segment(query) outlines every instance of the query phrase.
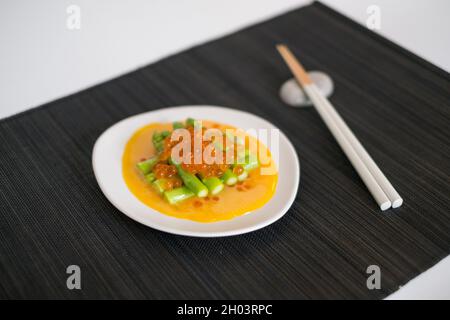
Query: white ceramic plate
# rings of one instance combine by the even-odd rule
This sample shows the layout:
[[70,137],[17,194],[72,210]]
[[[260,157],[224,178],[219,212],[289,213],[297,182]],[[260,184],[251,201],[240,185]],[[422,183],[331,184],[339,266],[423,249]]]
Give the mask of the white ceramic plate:
[[260,229],[276,221],[286,213],[294,201],[298,189],[300,172],[298,158],[294,148],[285,135],[280,131],[279,150],[280,157],[278,165],[279,175],[278,184],[274,195],[268,203],[259,209],[231,220],[208,223],[202,223],[171,217],[156,211],[139,201],[128,189],[122,175],[122,157],[126,143],[138,129],[152,122],[171,122],[191,117],[216,121],[244,129],[254,128],[259,129],[277,129],[274,125],[263,119],[249,113],[223,107],[207,106],[184,106],[156,110],[127,118],[119,122],[108,129],[98,138],[93,151],[93,167],[96,178],[101,189],[110,202],[122,212],[131,218],[147,226],[170,233],[191,236],[212,237],[236,235]]

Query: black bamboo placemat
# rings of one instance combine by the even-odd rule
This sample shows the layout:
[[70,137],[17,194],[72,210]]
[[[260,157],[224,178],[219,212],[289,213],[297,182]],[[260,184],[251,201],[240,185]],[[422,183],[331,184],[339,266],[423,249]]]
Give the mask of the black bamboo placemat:
[[[385,297],[450,253],[450,78],[448,74],[320,4],[315,3],[223,38],[191,49],[92,88],[7,119],[0,121],[0,298],[377,298]],[[103,196],[96,183],[91,166],[91,151],[96,138],[108,127],[123,118],[149,110],[182,104],[214,104],[246,110],[270,120],[290,137],[300,157],[302,169],[300,191],[294,204],[284,218],[263,230],[231,238],[203,239],[170,235],[139,225],[116,210]],[[364,186],[314,110],[298,110],[286,107],[278,99],[278,87],[291,75],[273,46],[279,42],[287,43],[309,69],[324,70],[335,79],[336,90],[331,100],[406,201],[398,210],[381,213]],[[70,265],[80,265],[82,289],[70,291],[66,287],[66,268]],[[381,269],[381,290],[368,290],[366,267],[377,264]]]

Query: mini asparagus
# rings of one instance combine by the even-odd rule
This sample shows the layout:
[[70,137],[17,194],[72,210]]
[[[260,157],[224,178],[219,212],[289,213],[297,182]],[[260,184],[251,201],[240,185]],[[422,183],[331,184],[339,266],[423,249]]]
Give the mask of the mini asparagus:
[[[238,161],[228,169],[224,173],[220,178],[216,177],[211,177],[199,179],[196,175],[184,170],[180,164],[175,162],[169,157],[169,163],[174,165],[184,185],[178,188],[172,189],[167,188],[168,184],[168,180],[163,178],[158,180],[153,172],[153,167],[159,162],[158,155],[137,164],[137,166],[144,175],[147,182],[151,184],[170,204],[174,204],[194,196],[201,197],[207,196],[208,194],[215,195],[219,193],[224,189],[224,185],[232,186],[238,182],[247,179],[250,171],[260,166],[257,156],[251,153],[247,149],[241,151],[238,150]],[[152,141],[156,149],[160,152],[164,149],[164,140],[172,133],[166,130],[159,132],[155,132],[152,137]],[[232,133],[227,133],[225,138],[241,145],[244,141],[240,137]],[[200,121],[190,118],[186,119],[186,126],[193,126],[196,128],[202,125]],[[227,144],[224,146],[222,141],[214,141],[215,147],[219,150],[226,151]],[[184,123],[174,121],[173,126],[174,130],[185,127]],[[243,169],[235,170],[239,166]],[[235,173],[242,172],[239,174]]]
[[175,163],[171,158],[169,162],[175,166],[177,170],[178,174],[183,181],[186,187],[187,187],[198,197],[206,197],[208,194],[208,188],[194,175],[182,169],[180,164]]
[[194,126],[195,124],[195,119],[191,118],[187,118],[186,121],[186,126]]
[[254,155],[248,155],[247,154],[245,163],[242,165],[244,169],[244,170],[249,171],[253,170],[259,167],[259,163],[258,158]]
[[156,191],[157,190],[159,194],[160,193],[162,194],[167,188],[167,179],[162,178],[160,179],[155,180],[152,184]]
[[164,139],[170,135],[170,131],[166,130],[165,130],[161,132],[160,135],[162,138],[163,139]]
[[163,140],[163,137],[161,133],[159,132],[154,132],[152,136],[152,141],[155,142],[159,142]]
[[173,122],[173,128],[174,130],[184,128],[184,124],[181,122]]
[[222,151],[227,151],[231,148],[230,147],[227,143],[223,141],[222,136],[221,139],[216,141],[215,139],[214,142],[214,146],[217,150]]
[[224,173],[221,178],[226,185],[231,186],[237,183],[237,176],[231,171],[233,170],[227,169]]
[[245,152],[244,157],[239,159],[238,158],[237,164],[241,165],[244,169],[246,171],[250,171],[259,167],[260,164],[256,155],[250,153],[248,149],[246,149]]
[[163,149],[164,145],[163,141],[164,139],[162,134],[155,131],[152,137],[152,141],[155,148],[158,152],[161,152]]
[[152,172],[146,175],[145,176],[146,181],[149,183],[151,183],[155,181],[156,179],[155,174]]
[[226,137],[231,141],[239,145],[243,145],[245,141],[244,140],[242,137],[235,134],[229,130],[226,130],[225,133]]
[[200,120],[196,120],[192,118],[188,118],[186,121],[186,126],[191,126],[195,128],[199,128],[198,129],[202,128],[202,121]]
[[145,175],[150,173],[158,161],[158,156],[154,156],[154,157],[138,163],[137,166],[140,171]]
[[242,173],[238,175],[237,176],[238,181],[245,181],[243,180],[247,179],[248,175],[248,171],[244,169]]
[[161,132],[154,132],[153,136],[152,137],[152,141],[154,145],[154,146],[158,152],[162,151],[162,150],[164,146],[164,139],[170,135],[170,131],[166,130],[165,130]]
[[173,189],[169,191],[165,191],[164,194],[165,199],[172,205],[189,198],[194,196],[194,193],[188,188],[183,186],[183,187]]
[[215,195],[219,193],[224,189],[224,185],[222,181],[219,178],[215,177],[210,177],[202,179],[202,181],[208,189],[210,194],[213,195]]

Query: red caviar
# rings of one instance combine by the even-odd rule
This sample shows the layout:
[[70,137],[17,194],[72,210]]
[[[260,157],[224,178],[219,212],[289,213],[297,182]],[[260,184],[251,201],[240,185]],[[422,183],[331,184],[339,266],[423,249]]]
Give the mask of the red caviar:
[[200,201],[195,201],[194,204],[195,207],[201,207],[202,206],[202,202]]
[[177,177],[173,177],[169,179],[168,179],[166,183],[167,190],[168,189],[172,189],[177,188],[182,186],[182,184],[183,184],[181,179]]
[[244,168],[240,165],[238,165],[233,168],[233,173],[237,175],[241,175],[244,171]]
[[[196,147],[196,139],[200,139],[199,134],[203,138],[205,128],[195,129],[192,126],[187,128],[189,132],[191,140],[190,142],[191,148],[189,154],[189,160],[185,163],[181,163],[181,166],[184,170],[193,174],[198,174],[203,177],[221,176],[230,166],[226,160],[228,156],[225,151],[221,151],[214,147],[209,147],[207,156],[211,156],[212,159],[205,159],[205,149],[213,142],[203,139],[200,147]],[[166,161],[170,158],[172,150],[178,143],[182,143],[182,139],[172,141],[171,135],[164,140],[164,149],[160,156],[160,161]],[[221,163],[215,163],[213,160],[217,158],[222,159]],[[194,156],[199,153],[202,157],[197,157],[197,164]],[[225,136],[222,143],[225,144]],[[180,154],[181,157],[186,155]],[[222,152],[222,155],[217,154]]]
[[170,165],[162,163],[157,163],[159,164],[156,164],[153,170],[157,179],[164,178],[170,178],[176,175],[177,173],[176,167],[174,165]]

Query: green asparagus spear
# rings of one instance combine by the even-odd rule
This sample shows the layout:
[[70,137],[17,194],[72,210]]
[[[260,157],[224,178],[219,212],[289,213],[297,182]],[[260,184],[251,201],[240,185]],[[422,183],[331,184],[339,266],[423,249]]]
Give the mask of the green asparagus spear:
[[170,135],[170,131],[166,130],[165,130],[160,133],[160,134],[162,138],[163,139],[164,139]]
[[159,132],[157,132],[155,131],[152,136],[152,140],[155,142],[159,142],[163,140],[163,137],[161,133]]
[[174,130],[184,128],[184,126],[182,122],[173,122],[173,128]]
[[254,154],[250,154],[250,150],[246,149],[244,154],[242,157],[238,157],[238,159],[236,162],[237,165],[241,165],[246,171],[250,171],[259,167],[259,162],[257,156]]
[[227,144],[224,140],[222,136],[220,139],[221,140],[214,140],[214,146],[217,150],[222,151],[228,151],[230,147],[229,144]]
[[164,145],[162,141],[158,142],[154,142],[154,146],[157,151],[159,152],[163,151],[164,147]]
[[137,166],[140,171],[145,175],[151,172],[153,168],[156,164],[158,162],[159,158],[158,156],[154,156],[154,157],[138,163]]
[[169,162],[175,166],[179,175],[183,181],[186,187],[187,187],[198,197],[206,197],[208,194],[208,188],[194,175],[182,169],[181,165],[177,163],[174,162],[172,158],[170,158]]
[[155,131],[152,137],[152,141],[155,148],[158,152],[161,152],[163,150],[164,144],[163,142],[164,138],[162,134]]
[[162,151],[164,144],[164,139],[170,135],[170,131],[166,130],[165,130],[161,132],[154,132],[153,136],[152,137],[152,141],[156,150],[159,152]]
[[248,176],[248,171],[244,169],[242,173],[238,175],[237,176],[238,181],[244,181]]
[[219,178],[215,177],[210,177],[202,179],[202,181],[206,186],[208,188],[209,192],[211,195],[215,195],[219,193],[224,189],[224,185],[222,181]]
[[179,188],[173,189],[169,191],[165,191],[164,194],[165,199],[171,204],[175,204],[179,202],[187,199],[195,195],[194,194],[189,188],[183,186]]
[[247,152],[246,151],[245,162],[242,166],[243,166],[244,170],[249,171],[250,171],[259,167],[260,164],[256,155],[250,154]]
[[149,183],[151,183],[156,180],[155,174],[152,172],[148,174],[145,177],[146,181]]
[[153,187],[160,193],[162,194],[167,188],[167,179],[161,178],[156,180],[152,183]]
[[191,118],[187,118],[186,121],[186,126],[194,126],[195,124],[195,119]]
[[225,133],[226,137],[231,141],[239,145],[243,145],[244,143],[244,139],[240,136],[236,135],[232,132],[230,130],[226,130]]
[[192,127],[200,129],[202,126],[202,121],[200,120],[196,120],[192,118],[188,118],[186,121],[186,126],[192,126]]
[[223,174],[221,178],[226,185],[231,186],[237,183],[237,176],[231,171],[233,170],[227,169],[224,174]]
[[249,171],[254,169],[258,167],[259,163],[257,157],[253,155],[252,156],[247,148],[244,153],[240,156],[238,156],[238,160],[236,162],[232,167],[235,168],[240,165],[243,169],[243,172],[237,176],[238,181],[243,181],[248,177],[249,173]]

